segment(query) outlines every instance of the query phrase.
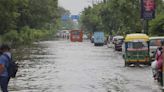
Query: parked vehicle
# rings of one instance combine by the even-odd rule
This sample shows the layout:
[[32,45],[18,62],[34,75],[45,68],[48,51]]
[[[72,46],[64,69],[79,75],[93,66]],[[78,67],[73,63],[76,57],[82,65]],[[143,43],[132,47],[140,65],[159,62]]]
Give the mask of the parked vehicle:
[[123,46],[123,57],[125,62],[125,66],[128,66],[132,64],[142,64],[149,65],[151,64],[149,54],[149,37],[145,34],[128,34],[125,38],[125,40]]
[[117,51],[121,51],[122,50],[122,46],[124,38],[123,36],[115,36],[113,37],[114,49]]
[[94,44],[95,46],[100,45],[104,45],[105,38],[104,33],[105,32],[94,32]]
[[154,61],[155,59],[155,54],[158,47],[161,46],[161,40],[164,40],[164,37],[151,37],[149,38],[149,42],[150,46],[149,44],[150,48],[150,52],[149,52],[151,60]]
[[83,40],[83,32],[80,30],[71,30],[70,33],[70,40],[73,42],[82,42]]

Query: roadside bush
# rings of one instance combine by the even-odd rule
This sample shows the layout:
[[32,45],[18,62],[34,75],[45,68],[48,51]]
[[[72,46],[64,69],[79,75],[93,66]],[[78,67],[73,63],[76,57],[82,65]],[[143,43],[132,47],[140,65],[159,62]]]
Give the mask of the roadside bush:
[[27,26],[25,27],[23,27],[19,33],[15,30],[13,30],[7,33],[2,36],[2,40],[3,42],[1,43],[7,42],[5,43],[9,43],[13,45],[28,45],[29,43],[29,46],[32,42],[41,40],[42,39],[50,36],[51,35],[53,34],[48,30],[43,30],[45,29],[40,30],[36,29],[32,29]]
[[20,36],[23,40],[23,44],[29,44],[33,41],[34,37],[33,36],[32,31],[29,27],[25,26],[27,27],[23,27],[20,32],[19,34],[19,38]]
[[22,40],[19,36],[19,35],[16,30],[12,30],[2,36],[2,43],[6,43],[15,44],[21,42]]

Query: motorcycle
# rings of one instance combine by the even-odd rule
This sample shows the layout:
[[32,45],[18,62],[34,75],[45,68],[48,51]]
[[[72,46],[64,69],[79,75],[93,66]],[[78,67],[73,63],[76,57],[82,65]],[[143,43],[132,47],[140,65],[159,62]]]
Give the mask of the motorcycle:
[[152,61],[151,68],[152,68],[153,76],[154,80],[158,80],[157,81],[161,86],[163,86],[162,72],[162,71],[158,69],[157,68],[157,62],[156,59],[153,63]]

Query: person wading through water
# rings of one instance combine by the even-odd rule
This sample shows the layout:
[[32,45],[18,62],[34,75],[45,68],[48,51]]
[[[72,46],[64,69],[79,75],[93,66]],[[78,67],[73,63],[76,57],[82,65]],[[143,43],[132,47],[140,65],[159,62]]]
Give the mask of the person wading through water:
[[0,48],[0,49],[2,53],[2,55],[0,57],[0,85],[2,92],[8,92],[8,85],[10,78],[8,74],[8,70],[7,69],[9,65],[9,61],[7,57],[4,55],[9,55],[7,56],[11,59],[10,47],[6,44],[3,44]]
[[162,70],[164,59],[164,40],[161,41],[161,46],[157,49],[156,54],[156,62],[157,72],[157,76],[156,77],[158,81],[162,86],[163,84],[163,82],[162,77],[163,76],[162,73],[163,68]]

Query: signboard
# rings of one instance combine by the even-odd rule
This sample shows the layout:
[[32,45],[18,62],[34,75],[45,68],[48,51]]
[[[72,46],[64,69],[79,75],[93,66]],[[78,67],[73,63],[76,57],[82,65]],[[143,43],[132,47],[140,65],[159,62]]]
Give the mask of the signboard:
[[71,19],[74,20],[79,20],[80,16],[79,18],[79,15],[71,15]]
[[61,18],[62,21],[66,21],[70,19],[69,15],[63,15]]
[[141,0],[141,17],[142,19],[149,20],[155,18],[155,1],[153,0]]

